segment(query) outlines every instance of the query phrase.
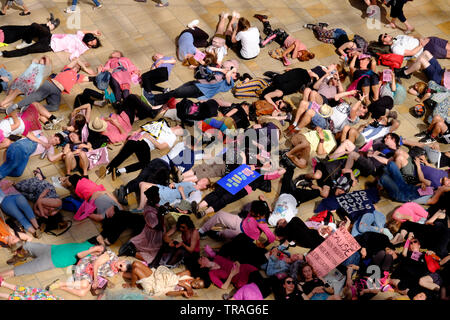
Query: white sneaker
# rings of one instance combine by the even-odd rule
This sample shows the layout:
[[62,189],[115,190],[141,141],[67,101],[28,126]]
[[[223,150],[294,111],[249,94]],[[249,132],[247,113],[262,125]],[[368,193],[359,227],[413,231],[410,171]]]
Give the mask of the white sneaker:
[[98,6],[94,6],[93,9],[94,10],[102,8],[104,6],[101,4]]
[[23,42],[16,46],[16,49],[22,49],[32,45],[33,43],[34,42],[28,43],[27,44],[24,40]]
[[70,8],[72,7],[69,7],[65,9],[64,12],[67,13],[74,13],[75,11]]
[[199,21],[200,20],[196,19],[192,21],[187,25],[188,28],[193,29],[197,26],[199,25]]
[[64,120],[64,117],[60,116],[61,117],[56,117],[56,118],[52,120],[52,123],[55,125],[59,123]]

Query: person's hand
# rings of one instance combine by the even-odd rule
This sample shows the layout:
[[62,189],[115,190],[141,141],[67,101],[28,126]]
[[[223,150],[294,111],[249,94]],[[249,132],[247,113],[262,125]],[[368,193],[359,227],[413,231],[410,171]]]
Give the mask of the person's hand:
[[367,253],[366,248],[363,247],[363,249],[362,247],[360,251],[361,257],[362,258],[364,259],[366,257]]
[[103,68],[102,64],[101,66],[100,64],[97,68],[97,73],[101,73]]
[[316,127],[316,130],[318,134],[320,140],[321,139],[325,139],[325,136],[322,128],[318,127]]
[[409,232],[408,235],[407,240],[409,240],[409,241],[413,239],[414,237],[414,236],[413,232]]
[[7,83],[8,81],[9,83],[9,79],[7,77],[3,76],[4,77],[0,77],[1,80]]
[[170,241],[172,242],[169,242],[169,246],[171,247],[175,247],[175,245],[174,241]]
[[420,187],[421,187],[422,190],[426,190],[427,186],[428,185],[424,182],[422,182]]
[[353,282],[351,278],[352,277],[348,277],[346,280],[346,285],[349,289],[350,288],[353,286]]
[[239,262],[235,262],[231,271],[231,274],[235,275],[239,273],[240,269],[240,264]]
[[51,146],[51,144],[44,142],[42,144],[45,149],[48,150]]
[[183,244],[184,243],[180,242],[174,246],[176,247],[174,248],[179,248],[183,246]]
[[174,183],[170,183],[169,186],[171,189],[175,189],[175,184]]
[[98,280],[95,276],[93,280],[91,287],[92,286],[93,289],[97,289],[98,287]]
[[422,47],[426,47],[424,46],[430,41],[426,38],[421,38],[419,41],[419,42]]
[[96,36],[100,36],[103,34],[98,30],[96,30],[92,33]]
[[258,241],[255,242],[257,243],[255,243],[257,247],[261,248],[265,248],[264,244]]
[[355,89],[348,92],[352,94],[350,95],[356,95],[358,92],[359,91]]
[[320,287],[316,287],[310,292],[314,294],[323,293],[325,292],[323,286],[318,286]]
[[194,295],[194,291],[191,289],[192,290],[187,290],[183,291],[183,296],[186,296],[184,297],[189,298],[193,296]]

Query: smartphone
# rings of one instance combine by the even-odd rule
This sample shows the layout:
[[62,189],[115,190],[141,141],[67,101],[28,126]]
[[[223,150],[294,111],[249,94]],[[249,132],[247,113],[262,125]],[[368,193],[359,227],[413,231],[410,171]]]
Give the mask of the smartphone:
[[385,69],[383,72],[383,78],[383,82],[388,82],[392,81],[392,74],[390,69]]

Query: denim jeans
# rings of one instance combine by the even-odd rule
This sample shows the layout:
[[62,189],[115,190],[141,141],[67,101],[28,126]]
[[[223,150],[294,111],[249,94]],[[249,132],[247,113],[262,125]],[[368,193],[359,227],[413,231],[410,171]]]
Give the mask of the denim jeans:
[[26,97],[17,104],[20,108],[24,107],[28,107],[28,105],[32,103],[37,101],[39,102],[45,99],[47,103],[44,107],[50,112],[57,111],[60,105],[62,92],[52,81],[46,80],[41,86],[38,90],[31,94]]
[[[71,10],[74,11],[76,10],[76,5],[77,7],[78,0],[72,0]],[[92,0],[95,5],[97,6],[101,5],[100,4],[98,0]]]
[[394,162],[389,162],[385,169],[383,174],[380,179],[380,182],[384,188],[388,193],[393,200],[400,202],[405,202],[412,201],[420,197],[418,190],[417,192],[418,187],[413,185],[407,184],[404,180],[401,174],[399,169]]
[[30,155],[34,153],[37,147],[37,143],[26,138],[17,141],[11,144],[8,148],[6,152],[6,159],[4,163],[0,166],[0,180],[7,176],[18,177],[22,175],[28,162]]
[[354,224],[353,228],[351,233],[354,237],[360,234],[367,232],[380,232],[379,228],[380,229],[384,228],[386,222],[386,218],[384,214],[376,210],[375,211],[364,214],[361,218],[359,222]]
[[[6,196],[1,205],[2,210],[8,215],[14,218],[19,221],[26,231],[27,230],[32,227],[31,220],[36,218],[35,217],[33,210],[29,204],[26,198],[21,194],[16,194],[12,195]],[[4,193],[1,191],[0,189],[0,193]]]

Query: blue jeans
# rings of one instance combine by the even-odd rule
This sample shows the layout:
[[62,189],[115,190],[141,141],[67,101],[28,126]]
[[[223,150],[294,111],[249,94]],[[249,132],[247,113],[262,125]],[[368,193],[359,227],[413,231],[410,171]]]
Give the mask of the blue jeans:
[[359,221],[359,223],[355,223],[351,233],[354,237],[360,234],[367,232],[380,232],[380,229],[384,228],[386,222],[386,218],[384,214],[376,210],[374,212],[370,212],[363,215]]
[[[76,10],[76,6],[78,2],[78,0],[72,0],[72,3],[71,10],[74,11]],[[98,0],[92,0],[95,5],[97,6],[101,5],[100,4]]]
[[29,159],[30,155],[34,153],[37,147],[37,143],[26,138],[17,141],[11,144],[8,148],[6,152],[6,160],[0,167],[0,180],[7,176],[18,177],[22,175],[25,169]]
[[389,162],[385,169],[383,174],[380,179],[380,182],[384,188],[388,193],[393,200],[400,202],[407,202],[412,201],[420,197],[418,190],[417,192],[418,187],[413,185],[407,184],[404,180],[399,169],[394,162]]
[[[36,217],[35,216],[33,210],[29,204],[26,198],[21,194],[12,195],[6,196],[1,205],[2,210],[8,215],[14,218],[19,221],[24,228],[26,230],[30,229],[33,225],[29,222]],[[4,193],[1,191],[0,189],[0,193]]]

